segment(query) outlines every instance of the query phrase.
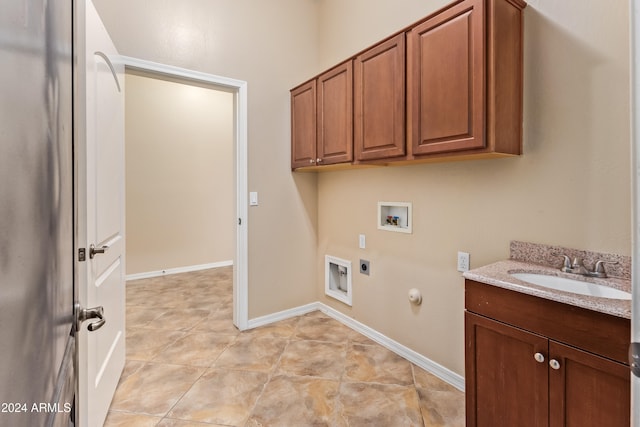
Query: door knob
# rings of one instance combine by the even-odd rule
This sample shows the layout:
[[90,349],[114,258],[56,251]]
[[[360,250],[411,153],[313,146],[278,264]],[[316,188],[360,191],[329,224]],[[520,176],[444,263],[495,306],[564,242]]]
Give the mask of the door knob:
[[89,256],[90,254],[90,259],[93,259],[96,254],[103,254],[109,249],[109,245],[104,245],[100,248],[98,248],[93,244],[91,244],[90,247]]
[[76,304],[76,311],[77,315],[76,330],[80,329],[82,323],[86,320],[95,319],[99,319],[98,321],[90,323],[87,327],[88,330],[92,332],[102,327],[106,322],[104,315],[104,310],[102,306],[100,306],[88,309],[82,309],[79,304]]

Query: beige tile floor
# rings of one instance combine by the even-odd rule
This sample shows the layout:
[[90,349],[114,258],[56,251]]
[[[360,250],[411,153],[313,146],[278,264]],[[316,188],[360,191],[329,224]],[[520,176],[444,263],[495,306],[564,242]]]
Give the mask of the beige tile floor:
[[229,267],[127,282],[127,362],[104,426],[110,427],[133,426],[138,427],[273,426],[294,427],[313,426],[362,427],[439,426],[464,426],[464,394],[402,358],[319,311],[241,333],[232,325],[232,271]]

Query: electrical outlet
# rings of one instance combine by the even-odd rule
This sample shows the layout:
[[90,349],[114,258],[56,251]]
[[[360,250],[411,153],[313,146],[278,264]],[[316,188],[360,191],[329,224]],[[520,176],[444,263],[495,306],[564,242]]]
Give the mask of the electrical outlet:
[[469,253],[463,252],[458,252],[457,257],[457,271],[462,272],[468,271],[470,268],[470,257]]
[[370,264],[368,260],[362,260],[361,258],[360,263],[360,273],[367,275],[371,274],[370,273]]

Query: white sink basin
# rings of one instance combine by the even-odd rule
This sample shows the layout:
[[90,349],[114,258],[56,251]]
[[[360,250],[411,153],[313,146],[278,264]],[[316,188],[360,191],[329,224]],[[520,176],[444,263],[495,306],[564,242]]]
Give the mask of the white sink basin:
[[536,285],[548,288],[577,294],[604,298],[626,300],[631,300],[631,294],[627,292],[606,286],[596,284],[567,278],[533,273],[510,273],[510,275],[520,280]]

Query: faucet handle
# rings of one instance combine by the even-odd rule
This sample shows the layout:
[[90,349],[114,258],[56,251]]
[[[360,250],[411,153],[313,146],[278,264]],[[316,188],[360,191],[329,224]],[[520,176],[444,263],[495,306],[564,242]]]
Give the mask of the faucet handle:
[[568,256],[564,254],[559,254],[557,255],[563,257],[563,266],[561,267],[561,271],[566,272],[571,272],[572,270],[572,262],[569,256]]
[[575,257],[574,258],[572,263],[572,267],[575,268],[579,268],[585,266],[583,265],[583,261],[581,258]]
[[619,263],[616,261],[611,261],[599,260],[595,263],[593,271],[588,274],[593,277],[606,278],[607,276],[606,272],[604,268],[604,264],[610,264],[614,265]]

